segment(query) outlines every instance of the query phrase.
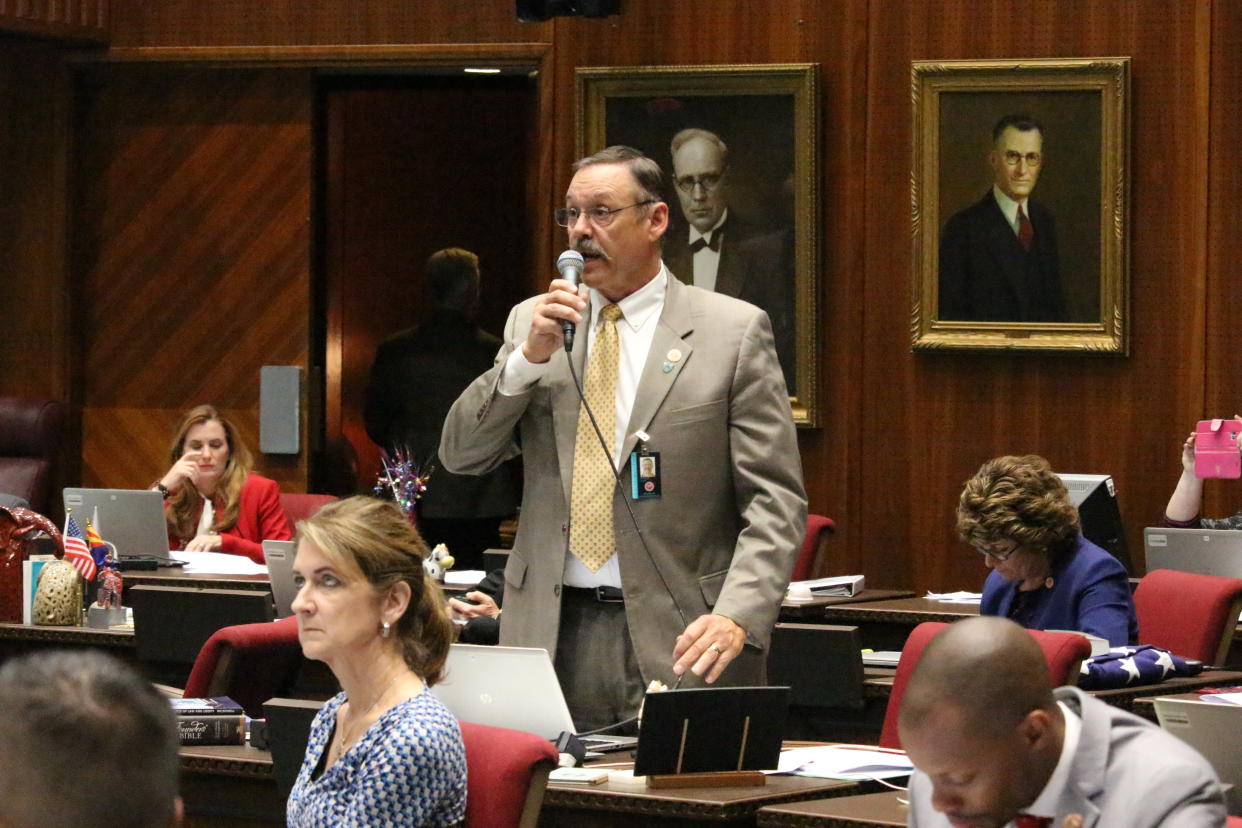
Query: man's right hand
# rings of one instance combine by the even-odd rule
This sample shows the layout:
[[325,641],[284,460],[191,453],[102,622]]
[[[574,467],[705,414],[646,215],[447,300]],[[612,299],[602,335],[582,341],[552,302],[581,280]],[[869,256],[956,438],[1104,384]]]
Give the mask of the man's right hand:
[[529,362],[537,364],[547,362],[555,352],[563,346],[562,321],[568,321],[578,325],[582,320],[581,312],[586,306],[586,286],[579,286],[576,290],[573,284],[565,280],[558,279],[551,281],[548,292],[536,301],[528,337],[523,346],[523,354]]
[[465,598],[473,603],[468,603],[456,598],[450,598],[448,603],[452,619],[457,620],[468,620],[472,618],[484,616],[494,618],[499,616],[501,610],[490,595],[477,591],[466,592]]

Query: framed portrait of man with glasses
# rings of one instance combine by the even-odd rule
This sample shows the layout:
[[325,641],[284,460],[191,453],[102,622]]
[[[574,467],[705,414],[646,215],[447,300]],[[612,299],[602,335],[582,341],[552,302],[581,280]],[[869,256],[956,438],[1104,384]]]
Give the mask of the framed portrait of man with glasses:
[[912,184],[914,261],[913,344],[915,349],[1051,350],[1125,355],[1128,351],[1128,215],[1127,211],[1128,57],[1015,61],[919,61],[912,66],[914,142]]
[[618,144],[632,146],[657,161],[665,174],[670,220],[661,255],[672,275],[686,283],[748,301],[769,313],[779,360],[798,425],[818,425],[818,202],[815,148],[818,144],[816,65],[795,65],[602,68],[577,70],[578,157]]

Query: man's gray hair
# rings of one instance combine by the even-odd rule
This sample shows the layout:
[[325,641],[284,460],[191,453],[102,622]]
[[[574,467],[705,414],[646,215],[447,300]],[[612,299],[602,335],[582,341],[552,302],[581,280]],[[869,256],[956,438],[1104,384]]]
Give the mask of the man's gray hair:
[[622,145],[613,145],[581,159],[574,163],[572,168],[575,173],[588,166],[607,164],[616,164],[626,167],[633,177],[637,186],[636,200],[640,202],[649,201],[664,201],[664,177],[660,165],[637,149]]
[[671,154],[675,155],[683,145],[692,140],[698,139],[705,140],[720,149],[722,166],[727,165],[728,149],[724,141],[716,134],[707,130],[693,127],[684,129],[675,134],[671,142],[670,149]]

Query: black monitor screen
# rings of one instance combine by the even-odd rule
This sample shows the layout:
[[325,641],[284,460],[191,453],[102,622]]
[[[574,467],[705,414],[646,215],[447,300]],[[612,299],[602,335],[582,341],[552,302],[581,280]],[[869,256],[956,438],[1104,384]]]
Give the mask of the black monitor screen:
[[1059,476],[1069,489],[1071,503],[1078,508],[1083,536],[1107,551],[1119,560],[1129,573],[1133,574],[1133,568],[1125,539],[1124,530],[1113,481],[1110,475],[1060,473]]

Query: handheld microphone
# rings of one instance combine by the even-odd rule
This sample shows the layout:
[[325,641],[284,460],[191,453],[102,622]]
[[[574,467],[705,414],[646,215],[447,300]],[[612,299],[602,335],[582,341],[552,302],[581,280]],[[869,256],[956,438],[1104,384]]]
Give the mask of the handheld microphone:
[[[562,279],[570,282],[576,287],[580,284],[584,262],[583,256],[576,250],[568,249],[559,256],[556,262],[556,267]],[[564,339],[564,348],[567,353],[572,351],[576,325],[566,320],[561,322]]]

